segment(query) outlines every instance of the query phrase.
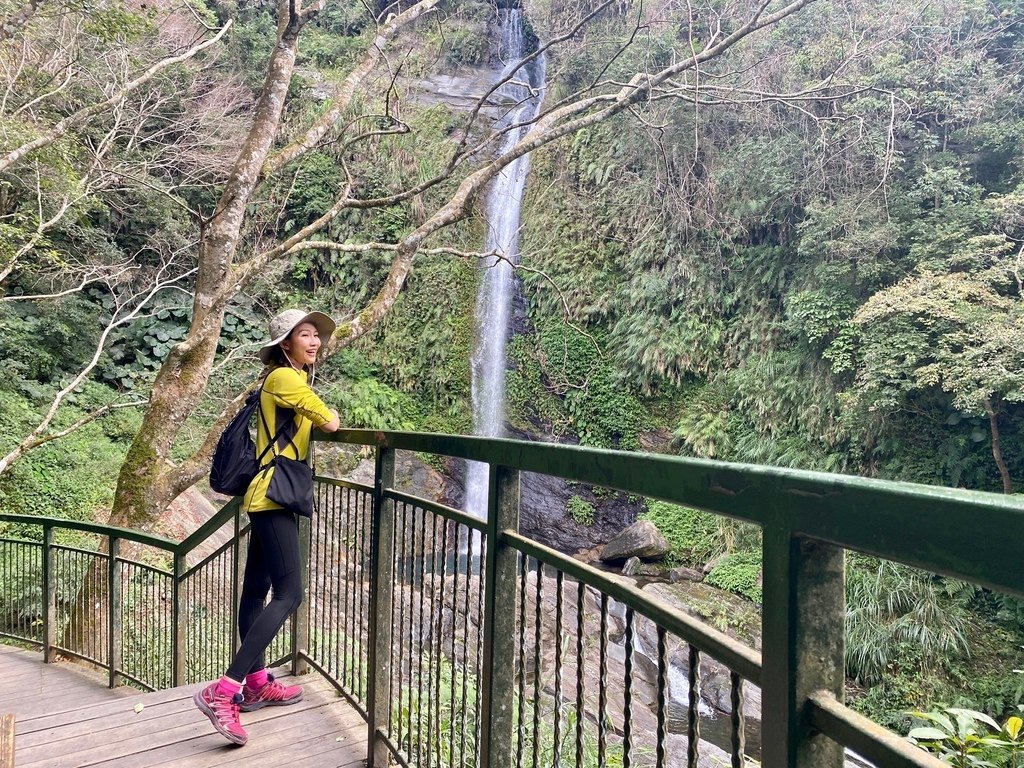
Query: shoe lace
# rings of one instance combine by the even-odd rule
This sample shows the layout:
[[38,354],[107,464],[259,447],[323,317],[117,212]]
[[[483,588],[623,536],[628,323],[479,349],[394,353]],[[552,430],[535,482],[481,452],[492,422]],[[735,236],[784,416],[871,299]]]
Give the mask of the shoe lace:
[[212,707],[219,719],[237,722],[239,718],[239,706],[242,702],[243,698],[241,693],[236,693],[230,697],[226,696],[215,696],[212,703]]

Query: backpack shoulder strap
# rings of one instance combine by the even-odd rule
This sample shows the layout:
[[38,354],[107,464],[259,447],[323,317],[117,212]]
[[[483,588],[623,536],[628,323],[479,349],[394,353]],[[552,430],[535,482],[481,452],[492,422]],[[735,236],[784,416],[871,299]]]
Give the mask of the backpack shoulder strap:
[[[274,455],[277,455],[275,447],[278,440],[284,432],[287,422],[279,426],[277,430],[264,449],[256,458],[257,465],[261,465],[264,457],[269,451],[273,451]],[[257,398],[257,408],[260,418],[263,423],[265,432],[270,435],[269,425],[262,408],[262,403]],[[260,386],[260,396],[262,393],[263,385]],[[289,436],[289,442],[294,443]]]

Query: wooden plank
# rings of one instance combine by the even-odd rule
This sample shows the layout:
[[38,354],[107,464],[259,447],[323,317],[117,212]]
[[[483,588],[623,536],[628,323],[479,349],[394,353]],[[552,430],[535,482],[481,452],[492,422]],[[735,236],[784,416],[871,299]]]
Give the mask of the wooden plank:
[[13,738],[17,737],[17,768],[85,768],[90,765],[99,768],[250,768],[263,765],[280,765],[283,754],[289,763],[297,760],[300,768],[361,767],[366,755],[366,725],[357,712],[317,673],[294,678],[285,670],[278,670],[276,676],[283,681],[301,684],[306,692],[303,701],[287,707],[268,707],[241,717],[251,737],[244,749],[238,749],[214,732],[206,718],[195,709],[191,696],[206,683],[147,693],[125,687],[109,690],[100,676],[74,663],[43,664],[39,654],[0,645],[0,662],[5,672],[0,678],[0,700],[16,705]]
[[[250,734],[250,739],[243,749],[232,748],[222,739],[197,739],[187,743],[178,743],[176,750],[161,750],[149,760],[131,763],[131,768],[226,768],[259,765],[265,757],[269,766],[282,763],[282,754],[286,755],[289,768],[294,760],[336,749],[349,748],[361,765],[366,759],[366,729],[362,719],[346,703],[334,702],[329,705],[302,713],[289,714],[281,707],[283,716],[252,726],[245,722]],[[337,765],[329,761],[320,765]],[[123,763],[117,762],[117,768],[122,768]]]
[[[256,724],[246,724],[250,731],[250,742],[243,748],[232,746],[206,726],[202,734],[193,738],[179,739],[153,750],[125,756],[104,755],[99,761],[85,761],[80,765],[95,768],[150,768],[157,766],[173,766],[177,768],[207,768],[211,766],[235,766],[280,765],[283,753],[288,755],[288,762],[307,754],[308,744],[322,743],[318,751],[344,746],[345,742],[337,742],[337,733],[330,722],[336,717],[323,717],[326,709],[348,709],[347,705],[339,702],[313,708],[300,712],[294,712],[292,707],[283,708],[272,717]],[[356,736],[348,748],[361,760],[365,758],[365,736]],[[365,728],[358,728],[355,733],[365,732]],[[331,730],[327,735],[321,732],[326,728]],[[359,717],[349,710],[351,716]]]
[[14,768],[15,748],[15,716],[10,713],[0,714],[0,768]]
[[[69,737],[74,735],[95,732],[97,721],[106,725],[112,718],[122,725],[144,722],[165,716],[168,711],[193,708],[192,695],[208,683],[198,683],[173,689],[150,693],[134,691],[125,699],[95,705],[70,719],[67,712],[36,717],[24,724],[19,724],[19,735],[27,736],[24,744],[31,745],[43,740],[51,741],[54,732],[59,731]],[[294,678],[283,674],[275,676],[289,684],[301,683],[307,690],[327,690],[331,686],[317,675]],[[144,709],[136,713],[134,707],[140,703]],[[184,707],[181,702],[188,702]]]
[[[123,703],[121,711],[110,712],[101,720],[90,717],[91,712],[67,713],[62,724],[53,722],[51,728],[30,734],[30,742],[19,749],[19,768],[35,765],[53,768],[109,765],[121,768],[142,768],[155,765],[193,766],[198,768],[221,761],[220,755],[227,755],[227,765],[231,764],[230,754],[236,749],[214,731],[204,716],[195,709],[190,695],[201,686],[174,689],[176,697],[151,707],[145,703],[151,694],[139,698],[144,707],[138,714],[134,712],[132,701]],[[286,707],[271,707],[243,715],[243,722],[250,733],[250,744],[244,749],[247,761],[262,752],[276,754],[279,761],[281,749],[308,737],[330,734],[331,746],[336,746],[339,732],[359,733],[366,731],[361,719],[337,694],[329,684],[316,674],[301,679],[307,693],[302,702]],[[290,731],[284,741],[273,736],[280,731]]]
[[[164,715],[154,720],[136,722],[133,709],[126,706],[125,711],[109,718],[87,734],[65,737],[60,728],[54,729],[50,740],[19,751],[19,766],[45,765],[49,768],[78,768],[116,758],[123,760],[126,767],[132,757],[171,747],[181,741],[207,737],[217,745],[227,744],[225,740],[213,730],[207,718],[195,708],[190,698],[177,701],[174,707],[164,708]],[[287,707],[294,713],[323,706],[314,696]],[[275,713],[268,708],[252,714],[247,727],[252,727],[251,722],[275,718]]]

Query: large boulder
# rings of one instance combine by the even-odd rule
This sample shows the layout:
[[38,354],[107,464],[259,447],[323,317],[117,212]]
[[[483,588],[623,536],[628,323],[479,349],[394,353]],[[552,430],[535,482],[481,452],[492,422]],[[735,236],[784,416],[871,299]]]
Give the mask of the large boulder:
[[670,545],[652,521],[641,520],[630,525],[604,547],[601,552],[600,559],[605,562],[613,563],[627,560],[632,557],[636,557],[642,560],[658,560],[665,557],[671,549]]

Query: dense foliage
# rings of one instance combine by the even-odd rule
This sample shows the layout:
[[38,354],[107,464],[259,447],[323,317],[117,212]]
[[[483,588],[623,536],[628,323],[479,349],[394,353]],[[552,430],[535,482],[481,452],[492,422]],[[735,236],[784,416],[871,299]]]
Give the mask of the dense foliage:
[[[1021,445],[1021,271],[1022,203],[1017,143],[1023,128],[1017,68],[1021,50],[1019,9],[1013,5],[951,2],[897,10],[865,4],[824,5],[783,26],[710,74],[746,93],[759,87],[795,92],[840,67],[834,77],[865,86],[805,112],[769,104],[753,110],[735,95],[710,108],[670,102],[649,107],[641,122],[625,116],[578,134],[536,158],[524,234],[526,263],[544,273],[524,276],[537,326],[543,329],[569,305],[573,320],[602,341],[582,373],[578,355],[534,354],[553,388],[565,381],[594,386],[590,399],[601,403],[601,381],[615,381],[637,395],[675,400],[669,418],[678,450],[699,455],[999,490],[1024,467]],[[616,19],[557,64],[556,96],[618,46],[630,19]],[[608,67],[607,78],[631,69],[631,56],[662,56],[678,29],[652,11],[647,18],[648,47],[626,51]],[[884,26],[894,31],[865,52],[852,51],[850,30],[876,31]],[[992,437],[1002,442],[1005,468],[992,459]],[[769,63],[753,76],[748,67],[762,58]],[[615,412],[628,424],[630,408]]]
[[[1024,466],[1024,335],[1024,203],[1019,148],[1024,128],[1019,72],[1024,29],[1020,4],[946,2],[895,7],[864,3],[819,6],[703,75],[718,103],[666,100],[587,130],[535,155],[523,230],[524,285],[535,335],[514,341],[510,393],[516,416],[557,435],[569,429],[584,443],[628,447],[660,427],[673,435],[659,449],[690,455],[843,472],[992,491],[1020,491]],[[860,709],[896,728],[909,728],[907,710],[944,702],[1007,717],[1024,699],[1020,674],[1022,625],[1010,599],[866,558],[854,558],[848,566],[848,670]],[[671,563],[709,567],[708,582],[759,599],[759,544],[757,537],[694,511],[652,501],[647,514],[672,541]],[[598,70],[611,81],[629,71],[636,56],[664,57],[681,30],[653,8],[638,20],[647,45],[619,51],[635,17],[614,18],[548,66],[556,98]],[[772,88],[792,93],[826,78],[864,86],[803,110],[768,102],[751,109],[746,96]],[[533,18],[543,35],[559,28],[557,6]],[[580,417],[589,407],[620,429],[592,430],[601,416]],[[855,50],[855,29],[872,42]]]

